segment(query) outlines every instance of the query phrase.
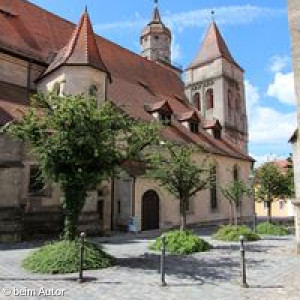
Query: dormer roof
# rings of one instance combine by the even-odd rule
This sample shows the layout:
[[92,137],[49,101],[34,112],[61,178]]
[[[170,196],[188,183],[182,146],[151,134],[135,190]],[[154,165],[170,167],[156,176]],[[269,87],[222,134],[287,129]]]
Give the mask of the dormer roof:
[[176,117],[178,121],[182,122],[187,121],[196,121],[200,122],[201,120],[199,115],[196,111],[192,110],[189,111],[184,113],[179,114],[178,113]]
[[95,37],[91,22],[86,8],[82,15],[79,23],[74,30],[71,37],[66,46],[61,49],[41,77],[43,77],[54,71],[60,67],[64,65],[89,66],[104,72],[108,74],[110,79],[110,74],[103,61],[98,48]]
[[188,68],[189,69],[195,68],[200,66],[214,61],[219,58],[225,58],[229,62],[233,64],[242,70],[242,69],[236,62],[232,56],[214,20],[210,25],[200,49],[196,56],[194,60]]

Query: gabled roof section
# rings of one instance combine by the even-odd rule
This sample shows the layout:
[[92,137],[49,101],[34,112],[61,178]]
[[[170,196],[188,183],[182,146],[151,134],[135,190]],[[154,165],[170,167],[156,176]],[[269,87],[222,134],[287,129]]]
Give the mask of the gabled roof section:
[[206,129],[222,129],[222,127],[219,121],[220,120],[214,119],[216,120],[205,120],[203,123],[203,128]]
[[184,113],[178,114],[177,115],[177,120],[181,122],[186,121],[196,121],[200,122],[201,120],[201,119],[198,113],[194,110],[190,110],[190,111]]
[[158,111],[164,111],[173,112],[173,111],[168,101],[164,100],[164,101],[157,102],[145,105],[145,110],[152,113]]
[[110,79],[110,74],[105,65],[101,57],[96,41],[91,22],[86,8],[82,15],[79,23],[74,30],[70,39],[66,46],[60,50],[52,62],[44,73],[41,77],[43,77],[64,65],[83,65],[90,66],[107,73]]
[[219,58],[225,58],[229,62],[233,64],[242,70],[242,69],[236,62],[232,56],[219,30],[214,20],[210,25],[200,49],[195,59],[188,68],[189,69],[195,68],[197,67],[213,61]]

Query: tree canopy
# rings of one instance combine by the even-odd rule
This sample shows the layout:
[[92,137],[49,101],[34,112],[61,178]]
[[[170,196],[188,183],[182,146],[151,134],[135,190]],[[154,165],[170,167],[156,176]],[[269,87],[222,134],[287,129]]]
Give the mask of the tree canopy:
[[152,155],[151,160],[151,168],[149,175],[155,179],[180,201],[181,225],[181,229],[185,229],[186,225],[186,210],[189,200],[200,191],[208,187],[211,182],[212,173],[210,171],[211,163],[208,158],[203,155],[203,161],[193,158],[194,154],[203,152],[203,150],[197,147],[181,145],[173,143],[166,143],[161,146],[160,151]]
[[9,124],[4,130],[14,137],[21,139],[28,144],[32,154],[37,159],[42,173],[46,180],[57,182],[66,195],[64,204],[66,213],[65,236],[69,239],[74,239],[78,221],[79,214],[83,207],[87,191],[95,189],[101,182],[112,174],[113,170],[126,160],[143,159],[144,149],[148,146],[157,142],[158,138],[158,126],[153,123],[137,121],[130,118],[123,112],[107,102],[98,107],[95,98],[86,98],[82,95],[73,96],[69,95],[61,97],[53,94],[39,94],[33,98],[31,107],[22,120]]

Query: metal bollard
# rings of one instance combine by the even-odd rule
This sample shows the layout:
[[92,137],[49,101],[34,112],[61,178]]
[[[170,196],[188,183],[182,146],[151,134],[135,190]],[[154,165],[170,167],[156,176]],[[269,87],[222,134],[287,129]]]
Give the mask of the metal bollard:
[[83,232],[81,232],[80,237],[80,245],[79,262],[79,275],[78,282],[81,283],[84,281],[83,276],[83,267],[84,251],[85,235],[85,233]]
[[160,264],[161,281],[161,285],[164,286],[168,285],[167,284],[165,280],[165,261],[166,245],[166,238],[163,234],[161,238],[162,240],[162,250]]
[[240,246],[241,260],[242,276],[242,287],[247,288],[250,286],[247,284],[246,271],[246,269],[245,255],[244,240],[244,236],[240,236]]

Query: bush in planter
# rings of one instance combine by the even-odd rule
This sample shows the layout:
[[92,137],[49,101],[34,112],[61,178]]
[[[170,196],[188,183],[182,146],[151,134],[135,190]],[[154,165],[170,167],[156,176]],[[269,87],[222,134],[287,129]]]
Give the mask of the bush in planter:
[[241,235],[243,235],[246,241],[255,241],[260,240],[260,236],[254,233],[250,228],[246,226],[226,225],[227,226],[222,226],[214,235],[213,237],[218,240],[227,241],[231,242],[232,241],[239,241]]
[[[23,267],[35,273],[61,274],[79,272],[79,240],[71,241],[62,240],[62,241],[54,242],[46,245],[31,253],[23,262]],[[100,247],[95,244],[90,242],[85,242],[83,269],[88,270],[106,268],[112,266],[114,263],[114,259],[103,251]]]
[[287,235],[290,233],[289,229],[283,226],[276,225],[269,222],[265,222],[260,224],[256,227],[257,232],[260,234],[271,235],[275,235],[280,236]]
[[[166,241],[166,251],[172,254],[177,254],[181,255],[190,254],[197,252],[202,252],[207,251],[213,248],[211,245],[199,237],[191,231],[185,230],[176,230],[165,233]],[[160,236],[150,245],[149,249],[157,251],[161,251],[162,245],[162,240]]]

